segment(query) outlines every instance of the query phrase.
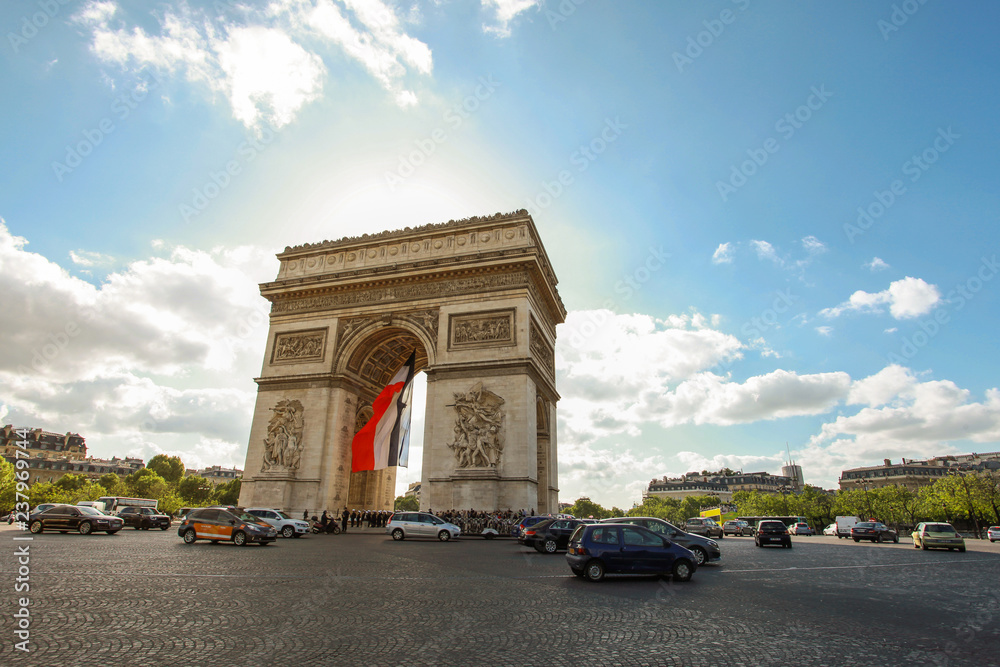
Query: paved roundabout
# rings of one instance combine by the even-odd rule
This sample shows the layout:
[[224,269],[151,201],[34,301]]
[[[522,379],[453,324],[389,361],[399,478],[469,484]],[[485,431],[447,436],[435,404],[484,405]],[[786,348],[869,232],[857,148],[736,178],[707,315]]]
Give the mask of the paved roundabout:
[[1000,546],[970,540],[967,554],[915,551],[910,543],[871,545],[820,537],[795,538],[794,549],[756,549],[751,538],[725,538],[722,564],[701,567],[691,582],[682,584],[659,578],[610,578],[596,584],[572,577],[563,555],[545,555],[520,547],[513,540],[395,541],[375,530],[281,540],[268,547],[200,543],[188,546],[171,530],[83,536],[44,534],[28,542],[13,542],[16,531],[5,529],[0,536],[8,545],[2,567],[12,592],[16,574],[15,545],[30,544],[30,654],[14,650],[14,593],[5,596],[0,664],[55,665],[567,665],[939,665],[980,667],[1000,664]]

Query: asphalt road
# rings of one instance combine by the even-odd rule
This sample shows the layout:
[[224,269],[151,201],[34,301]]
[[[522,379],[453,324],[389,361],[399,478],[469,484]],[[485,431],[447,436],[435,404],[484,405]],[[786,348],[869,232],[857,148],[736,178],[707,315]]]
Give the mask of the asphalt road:
[[[793,549],[755,548],[751,538],[724,538],[722,563],[701,567],[687,584],[651,577],[618,577],[594,584],[572,576],[562,555],[541,555],[510,540],[394,541],[376,530],[282,540],[268,547],[182,543],[175,529],[86,536],[46,534],[15,543],[16,530],[1,529],[3,583],[0,664],[51,665],[527,665],[887,665],[984,666],[1000,664],[1000,544],[969,540],[967,553],[914,550],[908,539],[898,545],[857,543],[829,537],[795,537]],[[29,596],[30,653],[14,648],[18,597]],[[16,548],[29,545],[30,592],[15,593]]]

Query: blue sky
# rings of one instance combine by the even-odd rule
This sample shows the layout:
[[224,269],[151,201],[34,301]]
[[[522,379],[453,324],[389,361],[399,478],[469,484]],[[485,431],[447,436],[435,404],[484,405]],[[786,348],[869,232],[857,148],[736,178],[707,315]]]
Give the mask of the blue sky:
[[[261,3],[5,2],[0,10],[3,142],[0,146],[0,300],[8,317],[0,360],[0,421],[84,434],[93,455],[179,453],[189,465],[243,465],[266,328],[266,309],[255,285],[276,275],[275,252],[295,244],[522,208],[532,212],[554,266],[569,314],[557,349],[561,496],[628,506],[651,478],[722,466],[779,473],[786,444],[810,483],[833,487],[841,469],[893,459],[998,449],[1000,419],[993,337],[997,327],[997,75],[1000,47],[990,32],[1000,12],[992,3],[672,3],[485,0],[481,3],[290,0]],[[400,486],[420,478],[417,466],[400,473]]]

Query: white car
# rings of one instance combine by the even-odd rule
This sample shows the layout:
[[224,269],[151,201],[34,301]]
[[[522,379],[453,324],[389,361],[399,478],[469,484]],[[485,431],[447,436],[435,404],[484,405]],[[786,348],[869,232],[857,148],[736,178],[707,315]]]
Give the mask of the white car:
[[987,537],[992,544],[995,541],[1000,540],[1000,526],[991,526],[987,532]]
[[304,534],[308,534],[311,528],[310,524],[305,521],[294,519],[283,512],[279,510],[271,508],[248,508],[246,512],[257,517],[275,528],[283,537],[288,538],[293,537],[297,538]]
[[447,541],[451,539],[460,537],[461,531],[459,527],[431,514],[422,512],[396,512],[391,517],[386,526],[386,532],[391,535],[393,539],[398,541],[407,538],[416,538],[421,537],[436,538],[441,541]]
[[807,525],[809,524],[802,522],[798,522],[789,526],[788,531],[790,535],[804,535],[811,536],[815,534],[812,528]]
[[833,536],[838,536],[837,529],[837,523],[832,523],[827,526],[823,531],[823,535]]

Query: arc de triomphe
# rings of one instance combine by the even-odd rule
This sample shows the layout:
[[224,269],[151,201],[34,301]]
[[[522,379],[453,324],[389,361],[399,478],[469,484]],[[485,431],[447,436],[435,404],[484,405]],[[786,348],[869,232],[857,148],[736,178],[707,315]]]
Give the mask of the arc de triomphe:
[[239,504],[280,508],[291,512],[354,509],[392,509],[397,468],[351,474],[351,440],[371,415],[371,401],[415,350],[417,369],[427,374],[420,509],[532,509],[540,513],[557,511],[556,401],[554,354],[555,327],[567,314],[556,289],[557,281],[530,214],[520,211],[285,248],[276,281],[260,285],[261,294],[271,302],[270,324],[249,443]]

